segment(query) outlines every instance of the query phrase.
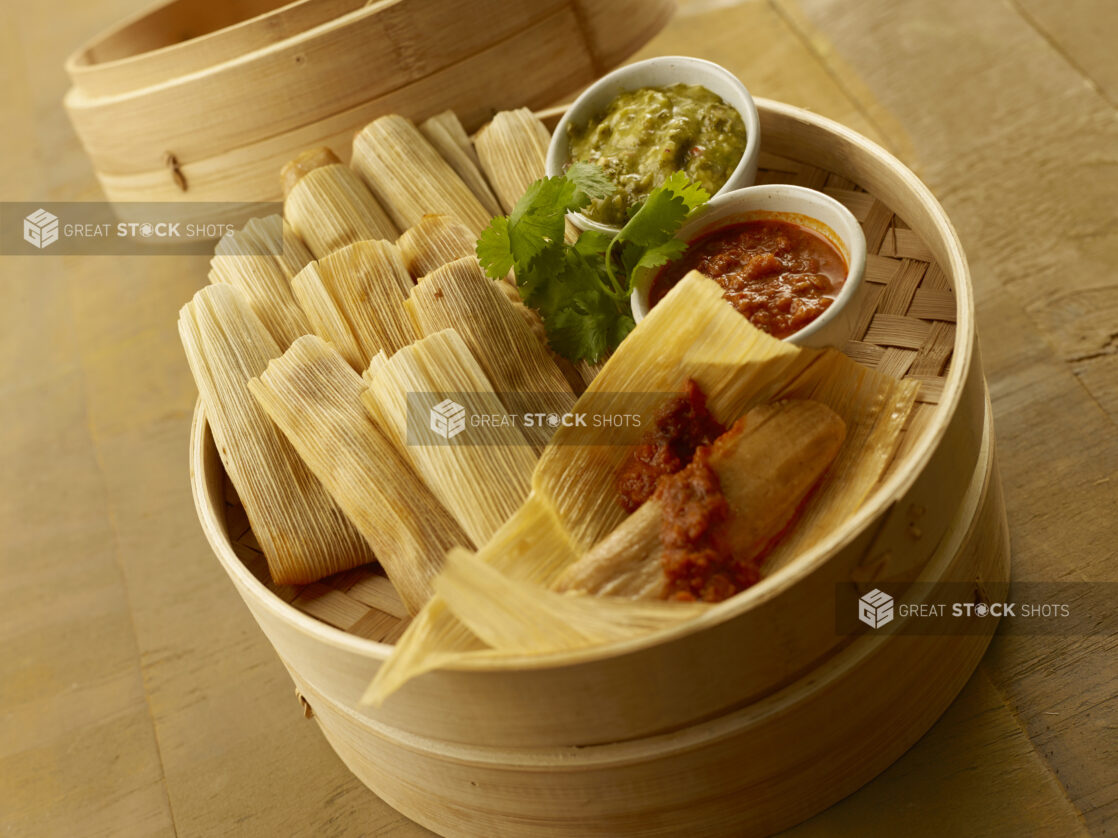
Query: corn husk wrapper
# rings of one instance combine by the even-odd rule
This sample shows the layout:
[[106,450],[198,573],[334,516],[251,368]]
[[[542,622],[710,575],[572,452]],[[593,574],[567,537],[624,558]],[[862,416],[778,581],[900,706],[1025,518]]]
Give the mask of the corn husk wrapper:
[[[410,272],[420,281],[426,276],[443,266],[460,259],[474,257],[476,239],[464,225],[447,215],[429,214],[399,237],[397,245]],[[538,313],[524,304],[511,275],[497,284],[497,288],[512,303],[540,341],[546,345],[546,331]]]
[[548,590],[534,584],[513,578],[467,550],[456,548],[449,553],[443,570],[434,582],[436,593],[452,606],[466,627],[488,646],[509,654],[539,654],[613,642],[648,633],[672,624],[697,617],[710,607],[701,603],[670,603],[609,597],[570,596]]
[[411,614],[419,610],[431,595],[430,584],[450,547],[470,545],[469,539],[361,405],[364,381],[334,349],[317,336],[307,336],[295,342],[283,356],[271,362],[260,376],[249,382],[250,391],[368,542]]
[[[593,414],[633,409],[634,401],[623,394],[676,393],[689,377],[702,386],[713,414],[726,425],[751,407],[780,397],[813,398],[831,407],[845,421],[848,434],[830,470],[811,497],[799,523],[768,558],[766,573],[820,547],[828,534],[864,502],[888,464],[915,397],[915,387],[859,366],[836,351],[799,348],[757,330],[723,301],[720,286],[694,272],[683,279],[628,336],[573,408]],[[575,594],[557,599],[548,588],[569,565],[614,528],[624,515],[614,498],[613,482],[618,468],[651,423],[657,405],[638,399],[643,416],[639,428],[560,428],[544,452],[533,476],[533,491],[526,503],[477,554],[477,558],[523,586],[514,615],[497,604],[507,582],[488,586],[481,576],[463,593],[463,585],[436,583],[440,591],[401,639],[396,650],[369,687],[364,699],[377,704],[414,675],[474,654],[501,661],[504,654],[523,655],[537,604],[553,617],[557,613],[581,626],[583,606]],[[673,610],[678,603],[644,603],[660,610],[664,627],[695,617],[693,612]],[[554,639],[542,651],[554,651],[562,640]]]
[[296,298],[305,312],[314,333],[331,343],[356,371],[363,371],[378,352],[384,351],[390,354],[412,342],[418,335],[403,305],[413,285],[397,248],[388,241],[362,241],[337,250],[306,266],[295,278],[292,284]]
[[327,149],[318,149],[295,158],[284,170],[285,189],[284,216],[317,259],[348,245],[362,240],[394,239],[399,233],[387,214],[358,176]]
[[414,464],[421,477],[476,544],[485,543],[520,506],[530,491],[531,477],[537,458],[515,422],[467,426],[450,439],[433,431],[427,419],[448,397],[473,415],[508,418],[506,411],[462,338],[453,330],[444,330],[416,342],[388,358],[379,355],[368,372],[369,387],[362,396],[368,409]]
[[328,147],[323,146],[302,151],[281,167],[280,176],[284,199],[290,194],[301,179],[311,171],[321,167],[341,163],[341,159]]
[[468,186],[488,213],[492,216],[501,214],[501,207],[484,175],[480,171],[477,155],[472,143],[456,114],[450,109],[429,118],[420,124],[419,129]]
[[[546,158],[551,136],[545,126],[528,108],[500,112],[476,135],[475,144],[482,170],[493,187],[506,214],[511,212],[521,197],[533,182],[546,176]],[[576,241],[580,232],[568,219],[565,224],[565,237],[568,242]]]
[[251,219],[243,229],[227,234],[216,245],[209,276],[211,283],[225,283],[238,289],[282,349],[299,337],[310,332],[310,326],[291,289],[291,280],[314,257],[288,224],[278,215]]
[[[420,279],[451,261],[474,256],[475,239],[467,228],[446,215],[428,215],[402,235],[397,243],[412,275]],[[539,313],[524,303],[511,275],[504,281],[498,281],[494,285],[509,301],[542,345],[548,347],[547,333]],[[584,377],[583,364],[575,365],[548,349],[548,352],[574,393],[581,393],[589,379]]]
[[[420,331],[427,336],[451,327],[459,332],[509,412],[518,415],[537,413],[563,415],[572,407],[575,398],[569,383],[514,304],[499,287],[502,283],[489,280],[482,272],[476,258],[468,257],[447,264],[423,278],[412,291],[407,305]],[[550,435],[550,428],[532,428],[528,439],[541,446]]]
[[414,278],[419,279],[443,265],[461,258],[474,255],[477,236],[464,225],[450,215],[430,213],[425,215],[415,224],[407,229],[397,240],[397,245],[408,270]]
[[398,115],[387,115],[372,122],[355,136],[351,165],[360,175],[401,231],[415,224],[427,213],[446,213],[456,217],[478,236],[492,218],[460,177],[410,120]]
[[551,135],[545,126],[528,108],[498,112],[490,122],[479,131],[475,140],[475,146],[482,169],[497,194],[505,213],[510,213],[531,183],[545,175],[546,157]]
[[[551,135],[545,126],[528,108],[500,112],[476,135],[475,144],[483,171],[492,183],[506,213],[511,213],[517,202],[532,183],[546,175],[546,157]],[[601,366],[581,361],[575,364],[565,360],[558,361],[564,374],[576,392],[581,393],[597,374]],[[580,233],[568,219],[565,223],[565,237],[568,242],[576,241]],[[537,315],[538,331],[546,343],[543,326]]]
[[250,394],[247,382],[281,354],[280,347],[237,289],[220,283],[200,290],[180,312],[179,331],[221,460],[239,496],[276,584],[303,584],[375,560],[369,546]]

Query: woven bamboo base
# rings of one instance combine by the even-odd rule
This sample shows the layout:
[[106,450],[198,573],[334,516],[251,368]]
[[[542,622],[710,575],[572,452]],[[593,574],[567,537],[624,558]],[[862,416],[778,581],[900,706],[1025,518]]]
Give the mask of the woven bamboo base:
[[[847,206],[861,224],[867,240],[866,282],[870,285],[854,336],[842,349],[853,360],[894,377],[920,381],[918,402],[903,436],[894,467],[898,467],[926,429],[942,393],[955,339],[956,299],[949,282],[927,246],[889,206],[849,179],[810,165],[762,151],[757,183],[788,183],[821,190]],[[228,530],[236,552],[251,572],[281,598],[304,613],[341,630],[376,642],[394,643],[408,623],[405,607],[378,566],[371,565],[340,573],[307,586],[276,586],[270,581],[265,562],[232,486],[226,481]]]

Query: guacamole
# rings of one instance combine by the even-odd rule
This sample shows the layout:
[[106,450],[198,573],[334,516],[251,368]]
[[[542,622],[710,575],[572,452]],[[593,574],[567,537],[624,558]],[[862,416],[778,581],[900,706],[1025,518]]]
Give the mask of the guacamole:
[[599,116],[591,118],[585,126],[571,126],[569,133],[571,162],[581,161],[599,165],[620,188],[612,195],[595,201],[583,212],[593,220],[616,226],[624,225],[630,208],[641,201],[675,171],[680,170],[712,195],[722,187],[739,162],[746,146],[746,131],[741,114],[703,86],[678,84],[660,88],[649,87],[620,93]]

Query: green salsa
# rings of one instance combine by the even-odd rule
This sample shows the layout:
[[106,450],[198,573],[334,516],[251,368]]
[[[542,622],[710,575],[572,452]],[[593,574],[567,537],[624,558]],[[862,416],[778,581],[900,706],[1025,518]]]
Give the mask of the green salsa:
[[569,133],[571,162],[582,161],[600,166],[619,188],[613,195],[593,202],[583,213],[604,224],[623,226],[631,208],[640,202],[674,172],[680,170],[712,195],[723,186],[739,162],[746,146],[746,130],[741,114],[703,86],[678,84],[668,87],[649,87],[620,93],[601,115],[591,118],[584,127],[571,126]]

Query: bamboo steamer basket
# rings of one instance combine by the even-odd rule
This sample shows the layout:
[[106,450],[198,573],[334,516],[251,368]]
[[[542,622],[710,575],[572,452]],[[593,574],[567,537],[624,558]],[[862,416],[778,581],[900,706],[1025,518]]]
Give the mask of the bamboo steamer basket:
[[66,63],[74,85],[65,97],[66,108],[108,199],[115,202],[138,201],[262,202],[282,200],[276,171],[307,147],[327,146],[347,161],[353,133],[380,115],[396,112],[418,120],[452,107],[470,131],[500,108],[549,105],[588,82],[635,51],[666,23],[674,8],[669,0],[473,0],[468,16],[454,0],[381,0],[363,5],[353,0],[303,0],[280,7],[275,0],[240,0],[227,9],[211,0],[176,0],[129,21],[78,50]]
[[[864,785],[916,742],[953,700],[983,655],[994,628],[985,634],[930,636],[866,635],[785,688],[738,711],[659,736],[582,748],[506,748],[455,744],[409,734],[379,724],[335,702],[292,672],[306,717],[315,717],[328,741],[353,773],[394,808],[440,835],[473,838],[607,838],[667,836],[765,836],[799,823]],[[987,412],[979,458],[959,512],[920,579],[1005,579],[1008,573],[1008,537],[992,446],[992,424]],[[975,596],[988,597],[996,586],[974,583]]]
[[759,834],[794,823],[845,795],[879,772],[923,734],[968,679],[990,636],[910,637],[887,632],[852,639],[835,634],[834,596],[838,584],[868,590],[882,580],[962,581],[976,585],[976,597],[1003,590],[1009,574],[1009,549],[966,261],[952,225],[925,186],[893,156],[837,123],[780,103],[758,100],[764,142],[759,182],[789,182],[825,190],[847,205],[864,226],[869,251],[867,300],[847,355],[884,372],[921,381],[919,402],[890,473],[853,518],[809,554],[694,622],[654,636],[598,649],[525,659],[513,665],[464,665],[419,676],[379,708],[361,707],[358,699],[403,629],[405,611],[376,568],[360,568],[302,588],[273,586],[223,471],[201,407],[196,410],[190,460],[196,505],[206,536],[335,749],[360,778],[405,814],[445,835]]

